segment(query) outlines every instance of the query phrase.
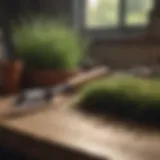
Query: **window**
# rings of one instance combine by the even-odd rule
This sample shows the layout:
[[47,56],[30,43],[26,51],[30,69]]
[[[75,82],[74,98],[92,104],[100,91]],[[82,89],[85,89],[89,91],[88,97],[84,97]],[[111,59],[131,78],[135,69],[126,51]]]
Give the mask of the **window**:
[[90,31],[99,30],[108,31],[106,30],[120,31],[124,31],[128,29],[139,29],[146,26],[148,24],[149,18],[149,14],[152,8],[153,4],[153,0],[76,0],[80,2],[78,3],[76,11],[79,15],[78,19],[76,16],[76,21],[77,19],[79,20],[79,24],[82,29]]

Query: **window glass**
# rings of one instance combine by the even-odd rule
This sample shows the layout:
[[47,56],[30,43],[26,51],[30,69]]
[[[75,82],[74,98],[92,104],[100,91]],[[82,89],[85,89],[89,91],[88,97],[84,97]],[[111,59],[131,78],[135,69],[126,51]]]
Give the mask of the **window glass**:
[[126,9],[126,17],[125,21],[126,25],[132,26],[133,25],[144,25],[148,24],[149,17],[149,13],[152,7],[152,1],[154,0],[127,0]]
[[[122,12],[120,6],[120,2],[121,4],[122,0],[84,0],[85,2],[85,26],[88,28],[114,28],[118,27],[121,22],[120,23],[120,12]],[[152,7],[153,1],[154,0],[125,0],[126,3],[122,3],[126,6],[122,7],[124,8],[124,19],[121,19],[125,24],[122,25],[124,26],[137,26],[146,25],[148,22],[149,18],[149,13]]]
[[88,28],[106,28],[117,27],[119,19],[118,16],[118,12],[119,0],[86,0],[86,11],[85,24],[87,27]]

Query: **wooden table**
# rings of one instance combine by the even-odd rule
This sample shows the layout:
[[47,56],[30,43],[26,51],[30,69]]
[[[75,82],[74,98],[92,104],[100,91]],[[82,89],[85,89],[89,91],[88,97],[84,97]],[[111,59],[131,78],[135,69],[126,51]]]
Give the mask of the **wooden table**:
[[10,107],[12,100],[10,99],[4,99],[0,100],[1,103],[0,114],[1,119],[0,124],[0,144],[9,147],[33,157],[44,160],[50,160],[54,159],[61,160],[67,159],[82,160],[101,160],[105,159],[112,160],[160,160],[160,132],[156,131],[143,130],[132,125],[120,124],[111,120],[105,121],[101,118],[97,118],[89,116],[86,116],[73,110],[70,105],[75,97],[71,96],[61,96],[56,99],[52,104],[43,104],[43,107],[34,113],[25,114],[18,115],[14,114],[8,114],[12,108]]

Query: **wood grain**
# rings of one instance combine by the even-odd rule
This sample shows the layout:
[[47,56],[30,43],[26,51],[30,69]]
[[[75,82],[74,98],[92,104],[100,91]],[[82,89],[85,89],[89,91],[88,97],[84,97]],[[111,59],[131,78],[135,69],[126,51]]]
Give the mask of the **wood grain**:
[[[39,111],[34,113],[28,112],[30,114],[20,114],[15,116],[11,116],[11,105],[12,98],[10,99],[1,100],[1,104],[6,105],[0,108],[1,117],[0,128],[0,144],[2,144],[23,152],[30,156],[36,157],[39,159],[46,160],[55,158],[60,160],[69,159],[84,159],[88,160],[92,159],[99,160],[103,159],[114,160],[160,160],[160,132],[155,130],[149,130],[136,127],[130,124],[123,124],[109,120],[104,122],[103,118],[98,118],[84,115],[72,109],[71,105],[76,98],[75,96],[69,96],[65,95],[63,96],[57,97],[57,100],[49,104],[42,104],[44,105]],[[8,112],[10,116],[3,116],[7,114],[7,104],[8,106]]]

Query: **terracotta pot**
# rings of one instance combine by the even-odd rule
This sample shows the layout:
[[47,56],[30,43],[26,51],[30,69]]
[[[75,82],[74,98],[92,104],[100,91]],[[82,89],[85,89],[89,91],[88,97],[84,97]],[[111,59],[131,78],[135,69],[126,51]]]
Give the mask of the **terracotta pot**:
[[77,71],[65,71],[49,70],[30,70],[28,71],[27,72],[27,78],[29,79],[28,83],[29,82],[31,86],[52,86],[65,82],[68,78],[73,76],[77,74]]
[[18,60],[13,60],[15,61],[7,61],[3,62],[2,67],[2,78],[3,88],[5,93],[10,93],[8,94],[13,93],[18,92],[18,91],[20,88],[21,79],[23,70],[23,64],[22,62]]

